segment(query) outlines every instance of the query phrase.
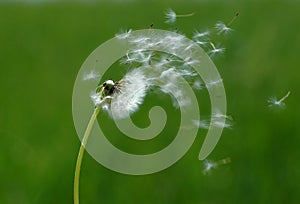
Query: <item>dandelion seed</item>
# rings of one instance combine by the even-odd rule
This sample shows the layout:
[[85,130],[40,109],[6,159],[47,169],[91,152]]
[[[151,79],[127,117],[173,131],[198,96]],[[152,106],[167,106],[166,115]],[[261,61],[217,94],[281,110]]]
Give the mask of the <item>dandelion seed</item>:
[[221,165],[225,165],[231,163],[231,158],[229,157],[216,161],[204,160],[204,165],[203,174],[207,175],[205,174],[207,174],[214,169],[215,169]]
[[213,118],[223,118],[231,120],[233,120],[232,116],[227,115],[223,114],[218,110],[214,110],[214,113],[212,115]]
[[196,80],[195,82],[194,80],[193,87],[194,89],[198,90],[202,90],[204,87],[203,82],[200,80]]
[[[220,111],[216,110],[215,110],[211,117],[211,124],[216,127],[225,128],[230,128],[232,127],[232,123],[233,119],[232,116],[229,116],[221,113]],[[225,122],[224,120],[225,118]]]
[[193,39],[205,38],[209,38],[208,37],[210,33],[209,31],[200,32],[197,30],[195,30],[193,35]]
[[216,168],[217,164],[211,161],[207,160],[205,160],[204,163],[204,167],[203,174],[207,174],[209,172],[214,168]]
[[226,122],[222,121],[219,121],[215,119],[213,119],[211,123],[212,123],[213,126],[221,128],[229,128],[229,130],[232,126],[230,123],[225,121]]
[[217,33],[218,35],[223,34],[228,34],[228,33],[233,31],[233,29],[229,27],[235,20],[239,15],[239,13],[236,13],[232,19],[231,19],[229,23],[226,24],[220,21],[216,23],[215,27],[217,31]]
[[128,54],[127,52],[126,57],[124,57],[120,60],[120,64],[126,64],[135,62],[137,60],[135,58],[131,57],[129,53]]
[[83,79],[84,81],[91,80],[98,80],[100,78],[100,74],[94,70],[91,70],[90,72],[83,75]]
[[[191,66],[195,64],[199,63],[199,61],[192,58],[192,57],[188,57],[184,59],[184,64],[182,65],[187,66]],[[186,70],[181,70],[184,71],[188,71]]]
[[228,129],[232,128],[232,125],[230,121],[226,120],[225,121],[223,120],[217,119],[219,118],[213,118],[212,116],[211,121],[203,119],[204,120],[194,121],[194,125],[201,129],[209,129],[210,127],[210,125],[215,127],[224,128],[230,128]]
[[213,111],[215,112],[211,115],[210,119],[204,119],[197,121],[193,121],[195,126],[196,125],[198,128],[205,129],[209,129],[210,127],[211,126],[223,128],[230,128],[232,127],[232,123],[233,119],[232,116],[225,115],[221,113],[221,112],[217,110],[218,111]]
[[190,44],[183,50],[185,51],[189,50],[196,46],[195,44]]
[[165,12],[165,16],[167,20],[164,22],[170,24],[175,22],[176,20],[176,18],[181,17],[187,17],[195,15],[193,14],[195,13],[185,14],[180,14],[180,15],[175,13],[172,9],[167,9],[166,14]]
[[204,46],[208,44],[209,43],[209,39],[208,37],[210,33],[209,31],[201,32],[200,32],[196,30],[195,32],[194,30],[193,38],[194,42],[201,46]]
[[210,42],[198,40],[194,40],[194,42],[201,46],[205,46]]
[[209,89],[215,86],[218,86],[222,84],[223,80],[220,78],[221,79],[212,80],[207,82],[206,85],[207,89]]
[[128,29],[130,30],[123,30],[125,31],[121,30],[120,33],[116,34],[115,37],[121,40],[129,38],[131,34],[132,30],[133,29]]
[[215,26],[217,33],[217,35],[226,34],[227,34],[232,31],[234,30],[230,28],[226,25],[226,24],[220,21],[218,22],[217,22]]
[[209,129],[209,126],[210,124],[208,120],[197,120],[199,121],[194,120],[193,122],[195,126],[201,129]]
[[284,108],[285,106],[285,105],[284,101],[289,97],[290,93],[290,91],[288,91],[287,94],[280,99],[278,101],[276,97],[272,97],[268,100],[269,106],[270,107],[275,107]]
[[209,57],[212,57],[216,54],[220,53],[220,54],[224,53],[225,49],[226,48],[216,47],[212,42],[208,43],[211,45],[212,49],[213,50],[211,50],[207,53],[211,56]]

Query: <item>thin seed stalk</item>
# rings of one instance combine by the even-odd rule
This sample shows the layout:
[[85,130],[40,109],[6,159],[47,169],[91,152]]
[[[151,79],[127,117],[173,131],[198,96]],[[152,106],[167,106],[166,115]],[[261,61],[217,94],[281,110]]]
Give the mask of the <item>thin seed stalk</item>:
[[187,17],[192,16],[196,13],[192,13],[188,14],[177,14],[176,17]]
[[81,144],[78,155],[75,169],[74,186],[74,204],[79,204],[79,182],[81,166],[85,148],[86,145],[94,123],[96,120],[101,108],[100,106],[99,106],[95,108],[93,114],[92,114],[89,122],[85,131]]

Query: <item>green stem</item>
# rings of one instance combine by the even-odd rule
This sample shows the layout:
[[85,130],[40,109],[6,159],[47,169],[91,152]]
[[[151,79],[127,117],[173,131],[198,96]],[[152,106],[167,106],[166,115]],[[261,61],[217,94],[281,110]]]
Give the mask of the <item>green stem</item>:
[[96,107],[91,117],[84,134],[79,151],[78,155],[75,169],[74,186],[74,204],[79,204],[79,182],[82,159],[84,154],[85,147],[87,143],[88,138],[90,134],[95,121],[96,121],[97,116],[99,113],[101,109],[99,105],[98,107]]

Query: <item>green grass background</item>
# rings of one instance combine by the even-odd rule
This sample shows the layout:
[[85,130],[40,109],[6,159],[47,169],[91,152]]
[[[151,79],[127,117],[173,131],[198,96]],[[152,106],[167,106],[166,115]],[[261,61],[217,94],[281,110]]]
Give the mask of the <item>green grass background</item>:
[[[0,3],[0,129],[1,140],[0,157],[0,203],[27,204],[35,204],[72,203],[74,167],[80,143],[75,131],[72,118],[72,89],[77,73],[86,57],[99,45],[112,37],[122,28],[142,29],[147,28],[153,23],[155,28],[166,29],[178,28],[190,38],[195,28],[210,28],[219,20],[229,21],[237,10],[241,15],[233,25],[235,32],[225,38],[224,44],[227,50],[223,57],[217,58],[215,62],[223,78],[227,94],[228,112],[235,117],[233,129],[225,131],[216,148],[208,158],[214,160],[230,157],[232,162],[203,175],[203,163],[197,157],[206,132],[201,130],[193,146],[183,158],[170,168],[161,172],[145,176],[128,176],[111,171],[103,167],[85,153],[82,169],[80,188],[81,203],[190,203],[298,203],[300,199],[300,131],[298,125],[300,120],[299,107],[300,96],[299,92],[300,78],[299,48],[300,44],[300,2],[296,0],[292,1],[202,1],[143,1],[84,3],[65,2],[28,4],[24,3]],[[164,25],[164,11],[170,7],[179,13],[196,12],[194,17],[178,20],[175,26]],[[270,111],[267,106],[267,99],[274,95],[280,97],[290,90],[292,95],[286,100],[287,108],[281,111]],[[198,94],[203,102],[200,106],[202,113],[209,114],[208,94],[204,91]],[[148,109],[142,109],[137,119],[145,118]],[[114,129],[111,140],[117,143],[119,138]],[[154,144],[162,148],[159,143],[170,142],[170,138]],[[171,102],[166,98],[156,100]]]

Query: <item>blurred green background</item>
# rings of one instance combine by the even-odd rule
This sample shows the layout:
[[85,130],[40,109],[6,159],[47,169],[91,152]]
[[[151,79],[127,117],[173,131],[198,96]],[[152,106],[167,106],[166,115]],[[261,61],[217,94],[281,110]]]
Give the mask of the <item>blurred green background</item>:
[[[122,28],[142,29],[147,28],[153,23],[155,28],[164,29],[178,29],[190,38],[195,28],[211,28],[218,20],[229,21],[236,11],[241,13],[233,25],[235,32],[225,38],[226,53],[215,61],[225,85],[228,103],[228,111],[235,119],[233,128],[225,130],[218,145],[208,159],[216,161],[228,157],[233,161],[229,164],[221,166],[205,175],[202,173],[204,166],[197,158],[206,131],[201,130],[193,146],[181,160],[167,170],[147,176],[128,176],[111,171],[103,167],[87,154],[84,155],[80,186],[81,203],[207,203],[298,203],[300,199],[300,131],[296,124],[300,121],[299,107],[300,95],[298,89],[300,85],[299,55],[300,37],[300,1],[179,1],[123,1],[94,1],[89,3],[75,2],[0,3],[0,87],[1,92],[0,119],[1,148],[0,153],[0,203],[28,204],[41,203],[45,204],[73,202],[73,180],[76,158],[80,143],[74,128],[72,117],[72,89],[77,73],[86,57],[99,45],[112,37]],[[164,11],[170,7],[179,13],[196,12],[194,17],[178,20],[174,27],[164,24]],[[287,91],[291,91],[291,95],[286,101],[287,108],[279,111],[273,111],[268,108],[267,99],[272,96],[282,97]],[[202,112],[209,114],[209,101],[207,93],[202,91],[199,98],[205,98],[200,106]],[[112,141],[118,141],[116,134]]]

